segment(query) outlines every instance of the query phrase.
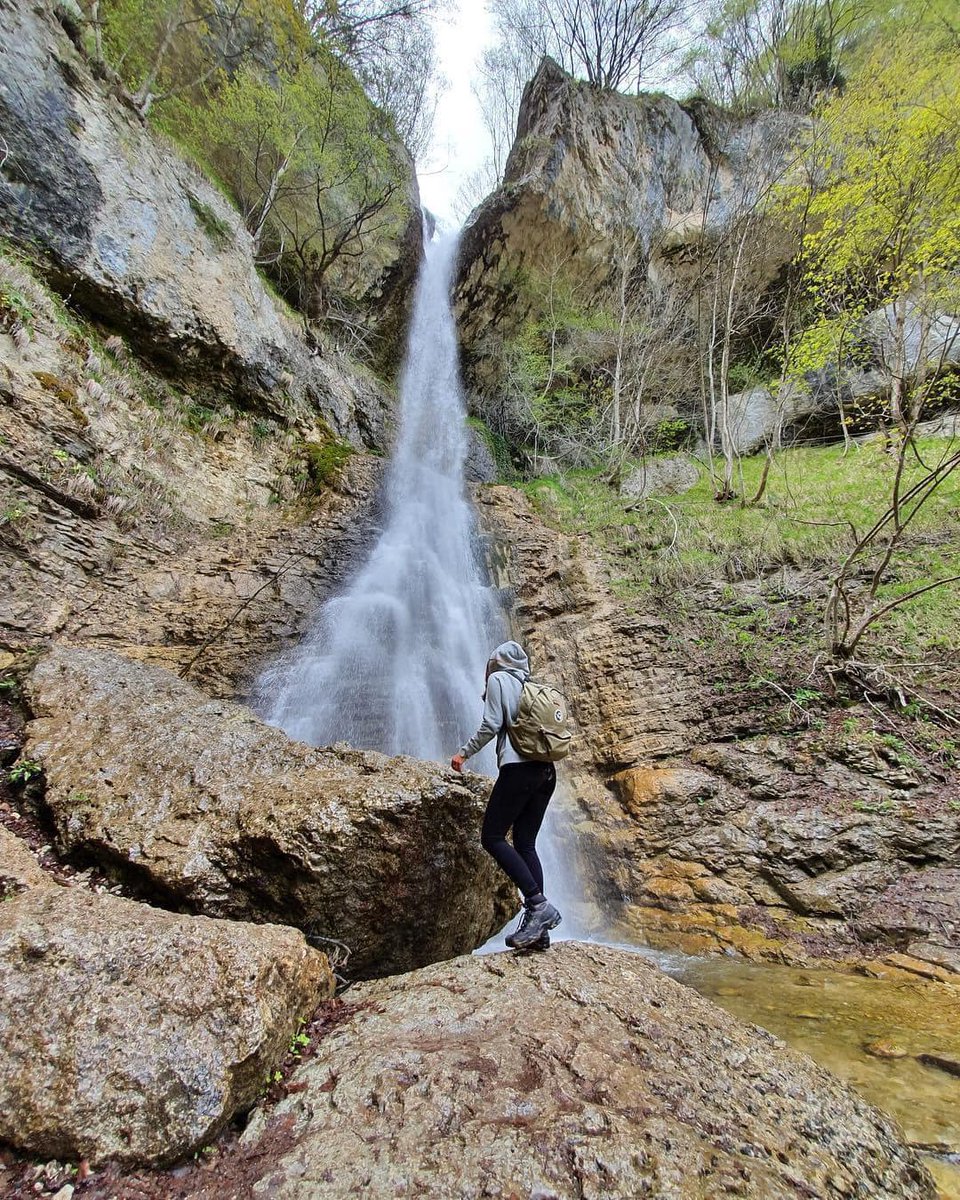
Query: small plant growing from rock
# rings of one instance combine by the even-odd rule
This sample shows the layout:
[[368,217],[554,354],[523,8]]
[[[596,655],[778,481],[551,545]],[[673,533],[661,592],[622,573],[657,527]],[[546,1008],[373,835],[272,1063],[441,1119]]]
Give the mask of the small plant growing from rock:
[[42,769],[41,765],[33,760],[26,759],[15,764],[8,772],[8,779],[10,783],[19,786],[26,785],[32,779],[41,773]]

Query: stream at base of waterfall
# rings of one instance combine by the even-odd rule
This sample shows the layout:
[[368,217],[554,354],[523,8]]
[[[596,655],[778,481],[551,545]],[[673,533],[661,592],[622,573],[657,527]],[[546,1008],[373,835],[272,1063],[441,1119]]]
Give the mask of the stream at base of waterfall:
[[[399,428],[384,487],[382,529],[368,556],[338,594],[324,603],[303,643],[269,667],[257,684],[260,713],[291,736],[317,746],[337,742],[445,763],[479,724],[485,662],[490,649],[510,635],[498,593],[488,585],[464,482],[468,432],[459,372],[456,330],[449,295],[458,242],[450,236],[427,245],[418,285],[401,383]],[[960,1077],[920,1059],[927,1054],[960,1067],[960,994],[942,985],[870,979],[817,969],[800,970],[722,957],[709,960],[650,950],[618,933],[615,916],[602,913],[584,897],[573,839],[560,836],[572,805],[560,786],[539,841],[549,896],[565,916],[553,938],[604,942],[651,956],[670,974],[708,996],[735,1015],[765,1027],[852,1083],[867,1099],[899,1118],[908,1140],[929,1153],[944,1197],[960,1197]],[[492,776],[497,768],[491,746],[471,761],[470,768]],[[504,951],[503,930],[477,952]]]

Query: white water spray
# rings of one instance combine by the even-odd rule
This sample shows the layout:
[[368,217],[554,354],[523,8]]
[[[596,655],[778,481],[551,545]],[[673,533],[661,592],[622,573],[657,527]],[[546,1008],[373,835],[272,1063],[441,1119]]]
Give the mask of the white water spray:
[[[340,594],[324,602],[305,641],[266,672],[256,687],[266,719],[299,740],[318,746],[338,742],[445,763],[475,730],[481,718],[484,670],[489,650],[510,635],[495,592],[486,584],[475,552],[474,516],[465,496],[463,470],[466,451],[465,407],[459,378],[456,334],[449,295],[457,239],[445,238],[429,245],[419,279],[401,388],[400,428],[386,483],[386,521],[367,560]],[[545,869],[547,892],[564,913],[561,937],[585,937],[596,933],[586,922],[575,869],[563,857],[560,840],[549,833],[564,808],[559,797],[551,806],[539,846]],[[470,761],[470,769],[493,775],[496,767],[492,744]],[[502,934],[490,940],[485,949],[503,948]]]
[[[485,662],[490,648],[506,638],[505,624],[494,590],[485,585],[476,553],[473,515],[465,495],[463,470],[466,451],[465,407],[459,377],[456,332],[448,294],[458,241],[450,236],[429,244],[419,278],[401,388],[400,428],[385,484],[385,526],[368,559],[341,594],[325,601],[306,640],[265,674],[257,686],[266,719],[297,739],[317,746],[337,742],[446,762],[479,724]],[[478,770],[494,769],[490,750],[477,761]]]

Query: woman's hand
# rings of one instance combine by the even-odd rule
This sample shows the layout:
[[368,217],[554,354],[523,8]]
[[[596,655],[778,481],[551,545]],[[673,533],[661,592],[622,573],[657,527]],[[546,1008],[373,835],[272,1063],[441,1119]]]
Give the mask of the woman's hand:
[[450,764],[453,770],[457,772],[462,772],[463,765],[465,761],[465,757],[457,753],[451,760]]

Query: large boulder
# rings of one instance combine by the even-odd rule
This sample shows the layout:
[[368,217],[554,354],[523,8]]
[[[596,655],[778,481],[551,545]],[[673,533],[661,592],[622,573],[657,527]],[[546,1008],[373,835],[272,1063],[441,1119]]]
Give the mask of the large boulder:
[[265,1168],[253,1194],[281,1198],[426,1196],[470,1200],[484,1196],[685,1200],[733,1195],[761,1200],[793,1200],[800,1195],[902,1200],[936,1196],[930,1179],[894,1124],[827,1072],[755,1026],[741,1024],[637,955],[605,947],[564,943],[544,955],[463,958],[407,976],[360,986],[348,995],[349,1012],[294,1077],[293,1094],[269,1114],[256,1113],[242,1140],[250,1153],[281,1129],[287,1144]]
[[173,915],[107,894],[56,887],[29,891],[0,905],[0,1139],[26,1153],[69,1160],[114,1160],[129,1164],[160,1164],[175,1160],[209,1143],[235,1114],[250,1109],[285,1053],[300,1024],[334,988],[328,962],[292,929]]
[[350,948],[350,975],[398,972],[474,949],[511,915],[511,890],[479,844],[479,828],[488,782],[476,776],[458,777],[434,764],[341,747],[319,750],[291,740],[240,705],[212,699],[169,672],[106,652],[59,646],[40,661],[26,689],[35,718],[28,727],[27,754],[45,767],[47,801],[60,851],[104,864],[160,903],[214,916],[294,925],[318,939],[334,939]]
[[[142,353],[178,376],[188,373],[190,390],[203,385],[231,393],[236,402],[288,416],[292,407],[305,414],[318,407],[338,433],[356,442],[384,445],[388,407],[378,389],[350,391],[339,386],[333,370],[305,346],[295,322],[275,304],[256,271],[251,240],[237,213],[210,182],[108,92],[54,18],[53,7],[16,2],[4,5],[4,36],[0,49],[0,126],[3,130],[4,171],[0,174],[0,220],[7,238],[42,258],[50,278],[81,309],[130,337]],[[422,248],[419,204],[412,168],[398,150],[396,168],[409,192],[395,227],[365,242],[350,301],[380,312],[385,333],[397,344],[402,336],[406,306]]]

